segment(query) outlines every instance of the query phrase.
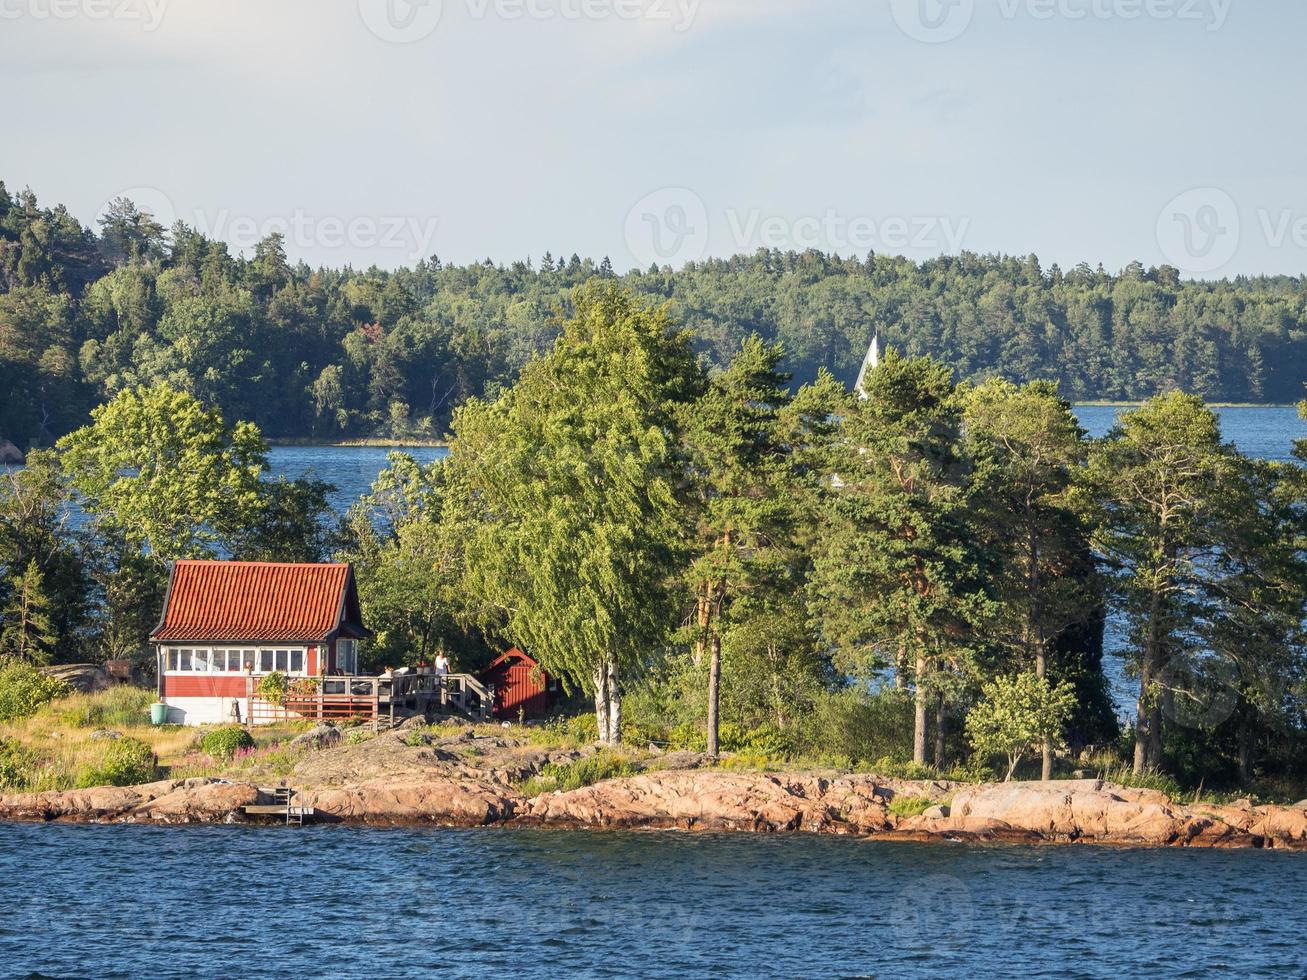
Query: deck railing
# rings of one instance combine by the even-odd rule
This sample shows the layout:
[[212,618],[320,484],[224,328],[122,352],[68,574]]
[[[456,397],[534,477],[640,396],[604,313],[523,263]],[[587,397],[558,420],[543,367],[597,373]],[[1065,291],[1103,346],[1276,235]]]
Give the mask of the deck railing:
[[338,676],[293,678],[281,702],[272,702],[259,695],[255,677],[247,677],[246,720],[252,724],[308,719],[338,721],[357,720],[376,723],[384,720],[392,724],[408,716],[459,713],[475,720],[487,720],[492,716],[494,700],[493,690],[471,674],[440,675],[423,673],[373,676]]

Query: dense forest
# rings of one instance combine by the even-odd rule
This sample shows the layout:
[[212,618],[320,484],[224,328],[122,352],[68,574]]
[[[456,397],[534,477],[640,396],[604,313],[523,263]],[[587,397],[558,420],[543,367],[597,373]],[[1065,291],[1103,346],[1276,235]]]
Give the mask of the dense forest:
[[136,385],[168,382],[235,418],[250,419],[271,437],[441,436],[459,403],[509,386],[532,356],[547,351],[573,307],[573,291],[588,280],[609,277],[636,295],[668,302],[671,316],[691,331],[698,354],[723,367],[750,334],[784,345],[786,371],[801,385],[824,368],[846,383],[854,378],[872,332],[909,356],[930,355],[966,379],[1050,380],[1071,400],[1138,400],[1181,388],[1212,401],[1295,402],[1307,377],[1307,285],[1301,277],[1182,283],[1175,269],[1132,264],[1116,275],[1088,265],[1043,268],[1037,259],[964,254],[920,263],[884,254],[855,259],[823,254],[772,251],[618,276],[610,262],[547,253],[538,260],[451,266],[435,257],[399,271],[312,268],[289,262],[280,236],[269,236],[246,259],[181,222],[166,230],[126,199],[115,201],[91,230],[61,206],[43,209],[30,189],[14,195],[0,185],[0,420],[0,437],[24,447],[46,445],[86,422],[91,408]]
[[[168,383],[130,388],[92,411],[92,420],[0,478],[0,705],[50,663],[130,659],[151,670],[146,637],[158,618],[170,559],[224,556],[255,560],[349,560],[356,570],[364,618],[374,634],[360,653],[365,669],[427,662],[443,650],[462,670],[474,670],[511,644],[526,650],[575,697],[594,698],[588,741],[698,745],[710,755],[746,750],[810,764],[979,778],[1026,769],[1047,778],[1085,769],[1169,788],[1238,787],[1300,800],[1307,747],[1307,440],[1295,445],[1293,462],[1252,459],[1222,440],[1217,414],[1195,395],[1172,391],[1125,413],[1107,437],[1090,440],[1050,381],[958,383],[947,365],[890,351],[852,393],[826,370],[795,389],[780,345],[749,335],[722,371],[708,371],[681,325],[632,291],[596,282],[580,290],[559,339],[492,399],[470,398],[453,413],[447,457],[424,466],[400,452],[341,520],[329,511],[324,484],[267,475],[267,444],[254,424],[230,420]],[[1133,721],[1121,727],[1102,672],[1105,621],[1120,625],[1114,650],[1138,684]]]

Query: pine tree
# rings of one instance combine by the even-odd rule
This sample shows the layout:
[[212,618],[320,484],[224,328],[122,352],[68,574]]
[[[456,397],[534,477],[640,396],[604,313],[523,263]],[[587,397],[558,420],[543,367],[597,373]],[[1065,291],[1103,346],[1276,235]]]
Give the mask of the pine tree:
[[939,728],[950,681],[970,674],[981,625],[993,612],[983,584],[986,555],[968,528],[967,467],[961,444],[962,408],[949,369],[928,359],[905,359],[892,349],[864,381],[864,401],[848,404],[836,451],[835,472],[839,487],[831,496],[831,526],[815,563],[813,587],[820,620],[829,641],[844,653],[847,668],[870,676],[889,663],[896,667],[902,684],[910,679],[915,688],[914,761],[926,762],[928,711],[933,702],[937,710],[937,750],[943,742]]
[[793,511],[789,498],[786,443],[781,427],[782,413],[790,401],[787,376],[778,370],[784,350],[753,335],[746,339],[728,369],[712,378],[706,395],[687,409],[683,425],[689,470],[687,482],[694,524],[694,559],[688,575],[697,608],[693,636],[697,660],[707,653],[709,664],[707,719],[707,750],[710,757],[718,754],[723,634],[732,617],[732,606],[743,593],[795,588],[795,576],[787,551],[792,538]]
[[44,589],[43,578],[35,561],[31,561],[12,584],[12,592],[0,618],[0,653],[12,657],[39,665],[48,664],[57,639],[49,613],[49,601]]
[[[1086,567],[1087,535],[1077,504],[1077,475],[1088,447],[1070,404],[1059,397],[1053,383],[1038,382],[1019,388],[1006,381],[993,381],[967,392],[965,420],[969,453],[975,462],[976,534],[1001,557],[995,569],[995,593],[1000,602],[995,634],[1001,644],[1015,655],[1018,671],[1033,670],[1036,679],[1046,678],[1054,642],[1067,631],[1084,623],[1101,602],[1096,577]],[[1051,779],[1054,740],[1049,737],[1043,744],[1042,779]]]

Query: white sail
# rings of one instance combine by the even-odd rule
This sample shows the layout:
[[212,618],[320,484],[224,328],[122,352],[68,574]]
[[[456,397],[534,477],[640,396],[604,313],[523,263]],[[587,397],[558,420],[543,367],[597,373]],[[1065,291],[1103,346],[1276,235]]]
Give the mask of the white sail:
[[859,373],[855,387],[856,394],[863,400],[869,398],[865,389],[865,383],[868,373],[880,366],[880,345],[878,331],[872,337],[868,352]]

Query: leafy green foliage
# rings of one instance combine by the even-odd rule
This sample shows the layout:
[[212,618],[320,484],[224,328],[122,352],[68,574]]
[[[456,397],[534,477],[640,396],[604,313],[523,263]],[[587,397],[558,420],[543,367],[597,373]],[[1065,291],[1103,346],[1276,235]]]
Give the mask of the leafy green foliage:
[[595,754],[566,764],[545,764],[539,774],[528,779],[520,788],[525,796],[533,797],[545,792],[566,792],[582,788],[605,780],[635,775],[639,770],[631,758],[609,750],[601,750]]
[[252,749],[256,744],[254,739],[245,728],[229,726],[212,730],[204,734],[200,741],[200,748],[213,759],[222,760],[231,760],[238,751]]
[[17,790],[25,788],[28,784],[37,761],[36,756],[15,739],[0,737],[0,790]]
[[104,753],[100,761],[87,767],[79,773],[77,783],[79,787],[137,785],[150,782],[157,777],[157,761],[150,746],[140,740],[124,737],[107,741]]
[[933,801],[927,797],[909,796],[895,796],[891,801],[888,807],[890,813],[901,818],[918,816],[934,805]]
[[616,290],[596,288],[577,296],[577,311],[551,353],[529,364],[518,383],[494,402],[473,401],[457,411],[449,467],[463,509],[474,517],[466,548],[467,590],[501,613],[506,637],[532,654],[550,674],[595,695],[600,739],[613,743],[620,739],[620,677],[641,672],[649,650],[664,645],[675,617],[673,578],[679,566],[681,514],[677,499],[676,446],[672,434],[677,405],[697,395],[702,380],[685,336],[675,331],[664,313],[648,310]]
[[1059,740],[1075,706],[1074,689],[1068,684],[1056,685],[1030,672],[1008,677],[997,677],[982,686],[982,699],[967,715],[966,731],[977,753],[983,755],[1004,754],[1008,758],[1007,779],[1011,779],[1022,758],[1035,743]]
[[46,676],[31,664],[0,656],[0,721],[27,717],[35,713],[42,705],[66,696],[72,692],[65,681]]
[[271,704],[280,705],[285,702],[290,688],[290,683],[286,674],[281,671],[275,671],[261,677],[256,687],[256,692],[259,697]]

